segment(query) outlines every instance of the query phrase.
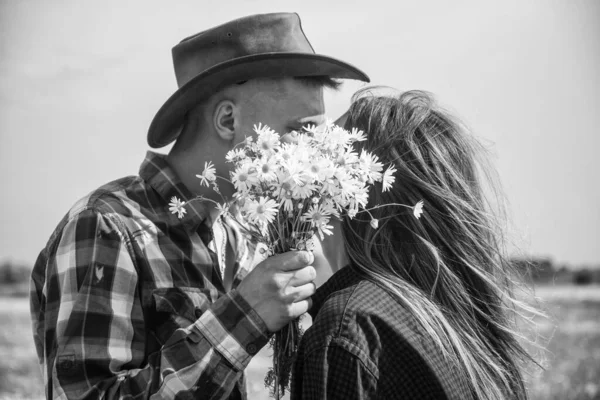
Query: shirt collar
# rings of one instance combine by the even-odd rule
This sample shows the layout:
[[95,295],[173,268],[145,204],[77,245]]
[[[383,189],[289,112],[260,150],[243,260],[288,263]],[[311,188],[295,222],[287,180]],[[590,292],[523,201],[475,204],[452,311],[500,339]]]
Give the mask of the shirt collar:
[[363,280],[351,265],[347,265],[339,270],[330,277],[322,286],[318,288],[316,292],[312,297],[313,303],[309,313],[314,320],[320,309],[330,295],[336,292],[352,286]]
[[[197,200],[190,202],[195,197],[181,181],[167,161],[165,155],[148,151],[144,160],[140,167],[139,173],[140,177],[158,193],[165,202],[165,209],[169,216],[169,221],[176,225],[182,225],[185,230],[189,232],[196,231],[205,220],[207,216],[208,211],[203,202]],[[168,212],[168,204],[173,196],[177,197],[181,200],[187,203],[185,207],[187,211],[181,220],[176,215]]]

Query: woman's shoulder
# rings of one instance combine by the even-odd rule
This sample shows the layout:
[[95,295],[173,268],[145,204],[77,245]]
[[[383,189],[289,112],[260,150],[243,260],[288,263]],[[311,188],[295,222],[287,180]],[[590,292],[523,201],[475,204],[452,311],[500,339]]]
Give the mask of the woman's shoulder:
[[[307,352],[335,346],[343,349],[354,356],[374,375],[382,389],[396,390],[407,385],[416,390],[424,390],[434,398],[471,398],[467,386],[458,383],[462,380],[455,370],[409,310],[378,284],[367,280],[360,280],[352,285],[331,293],[322,304],[313,322],[313,326],[307,332]],[[461,396],[455,397],[457,392]]]
[[313,324],[307,332],[307,341],[314,348],[330,345],[332,341],[349,343],[358,351],[363,351],[368,354],[377,352],[374,347],[388,346],[388,342],[397,343],[400,338],[406,340],[415,338],[419,336],[416,322],[409,312],[382,288],[376,284],[366,279],[360,279],[351,284],[328,293],[325,300],[317,305],[318,309],[313,317]]
[[324,315],[334,316],[339,314],[343,304],[343,312],[339,321],[338,336],[349,340],[367,343],[379,342],[383,345],[388,341],[397,342],[400,337],[406,340],[421,340],[422,332],[416,320],[409,310],[388,293],[384,288],[374,282],[364,279],[347,289],[335,293],[329,298],[322,308]]

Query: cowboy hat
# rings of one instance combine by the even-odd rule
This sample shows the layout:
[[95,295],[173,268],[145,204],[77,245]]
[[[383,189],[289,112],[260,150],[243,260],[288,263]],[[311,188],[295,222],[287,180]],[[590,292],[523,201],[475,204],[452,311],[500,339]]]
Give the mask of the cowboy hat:
[[151,123],[148,133],[148,144],[154,148],[166,146],[178,137],[187,112],[202,100],[228,85],[255,78],[307,76],[327,76],[334,78],[354,79],[369,82],[368,76],[354,66],[331,57],[316,54],[302,30],[299,16],[295,13],[274,13],[243,17],[204,31],[183,40],[172,49],[173,60],[178,89],[164,104],[159,110]]

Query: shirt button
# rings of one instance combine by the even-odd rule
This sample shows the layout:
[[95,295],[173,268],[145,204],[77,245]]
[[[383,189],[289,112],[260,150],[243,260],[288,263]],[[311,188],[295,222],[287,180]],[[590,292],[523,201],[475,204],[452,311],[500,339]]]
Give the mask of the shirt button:
[[246,346],[246,348],[247,352],[251,355],[255,355],[258,351],[258,350],[257,346],[253,343],[251,343]]

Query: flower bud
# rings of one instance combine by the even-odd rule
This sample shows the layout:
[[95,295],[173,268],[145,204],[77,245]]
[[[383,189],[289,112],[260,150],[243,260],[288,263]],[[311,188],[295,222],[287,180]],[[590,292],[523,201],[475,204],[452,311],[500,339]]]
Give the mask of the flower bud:
[[377,229],[378,227],[378,223],[380,222],[376,219],[372,219],[370,222],[370,224],[373,229]]

